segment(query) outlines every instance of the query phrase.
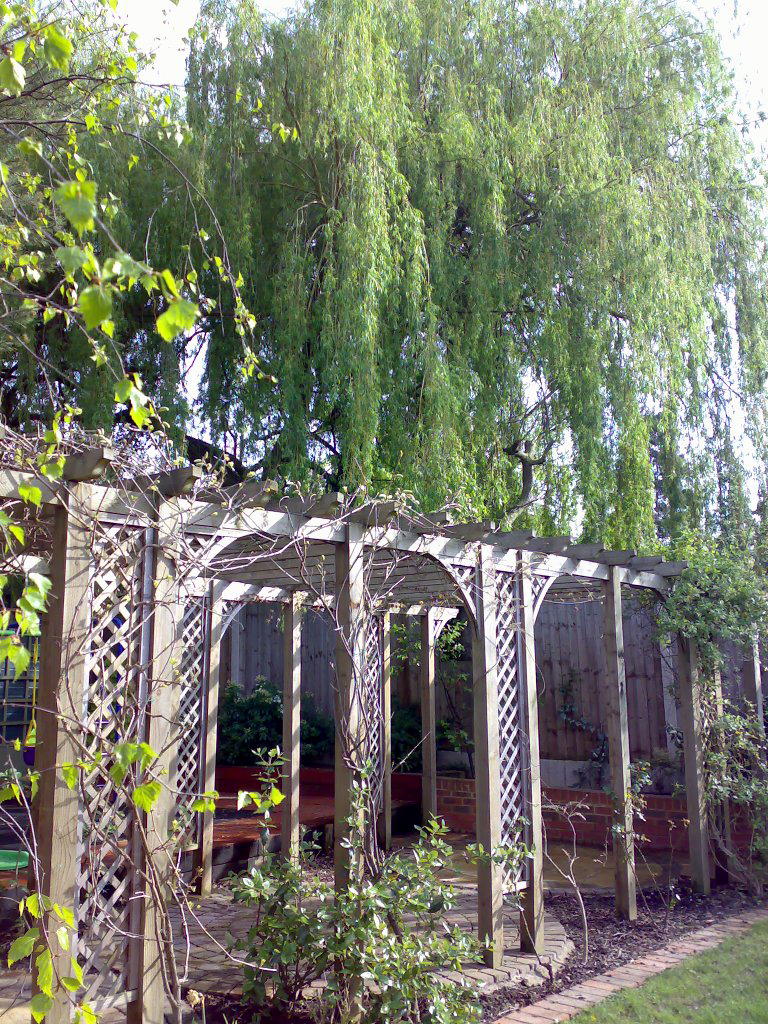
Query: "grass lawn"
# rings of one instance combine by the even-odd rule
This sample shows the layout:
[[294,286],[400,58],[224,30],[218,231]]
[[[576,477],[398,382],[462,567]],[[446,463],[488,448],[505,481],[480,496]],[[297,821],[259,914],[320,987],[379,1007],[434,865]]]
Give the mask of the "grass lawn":
[[727,940],[717,948],[696,956],[650,980],[637,989],[630,989],[573,1018],[571,1024],[768,1024],[768,922],[758,924],[742,936]]

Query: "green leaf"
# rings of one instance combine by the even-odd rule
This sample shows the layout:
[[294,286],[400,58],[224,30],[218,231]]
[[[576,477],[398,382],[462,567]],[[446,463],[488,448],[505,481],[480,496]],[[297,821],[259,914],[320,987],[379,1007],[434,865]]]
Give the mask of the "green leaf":
[[53,1005],[53,998],[49,995],[45,994],[41,992],[35,995],[29,1004],[29,1008],[32,1016],[35,1021],[40,1024]]
[[47,27],[44,43],[44,51],[46,59],[52,68],[67,72],[73,49],[72,43],[58,31],[55,25]]
[[63,183],[54,191],[54,197],[61,207],[68,220],[79,234],[94,227],[94,219],[96,211],[96,183],[92,181],[76,181]]
[[74,928],[75,924],[74,918],[74,914],[71,908],[61,906],[58,904],[54,903],[53,908],[55,914],[70,928]]
[[67,274],[71,275],[88,263],[90,258],[89,256],[82,248],[74,246],[57,247],[54,254]]
[[14,940],[10,947],[8,955],[8,966],[10,967],[20,960],[30,956],[39,937],[39,929],[33,927],[23,935]]
[[29,484],[20,484],[18,488],[19,494],[22,500],[39,508],[42,500],[42,493],[39,487]]
[[270,791],[269,795],[269,799],[273,806],[279,805],[285,798],[284,794],[280,791],[277,787],[273,786]]
[[60,979],[64,988],[73,993],[78,991],[82,987],[76,978],[69,976],[65,976]]
[[178,299],[173,301],[165,312],[157,318],[157,328],[158,332],[164,340],[170,342],[182,331],[193,327],[199,314],[199,308],[195,303],[184,299]]
[[68,951],[70,947],[70,936],[69,929],[63,925],[60,925],[56,930],[56,935],[60,948],[65,951]]
[[133,801],[140,809],[146,812],[150,811],[159,798],[161,791],[161,786],[159,782],[155,781],[150,781],[137,786],[134,790],[132,795]]
[[35,958],[35,963],[37,971],[37,983],[40,990],[47,995],[52,996],[53,976],[53,963],[50,949],[46,948]]
[[26,75],[25,69],[17,60],[10,56],[6,56],[0,63],[0,88],[7,93],[18,96],[22,91],[24,87]]
[[98,326],[110,317],[112,312],[112,290],[101,285],[92,285],[84,290],[80,296],[78,306],[83,315],[87,329],[92,329]]

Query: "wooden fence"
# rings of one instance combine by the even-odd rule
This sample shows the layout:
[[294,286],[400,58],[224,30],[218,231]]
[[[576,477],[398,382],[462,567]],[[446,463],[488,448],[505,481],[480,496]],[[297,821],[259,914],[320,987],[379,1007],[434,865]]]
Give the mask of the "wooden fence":
[[[545,601],[536,622],[536,658],[538,675],[540,750],[544,760],[588,761],[598,745],[605,721],[604,690],[603,611],[600,601],[576,599],[572,601]],[[627,600],[624,607],[624,632],[630,750],[633,760],[650,759],[674,746],[668,727],[678,725],[674,697],[674,658],[658,644],[652,607]],[[243,608],[225,636],[222,649],[223,679],[236,681],[249,693],[259,677],[279,683],[283,669],[283,642],[279,605],[252,604]],[[333,634],[329,615],[309,609],[302,633],[302,690],[312,695],[319,710],[333,714]],[[458,708],[468,733],[472,735],[471,660],[446,662],[437,659],[436,711],[438,719],[450,716],[452,702]],[[401,704],[419,704],[418,654],[396,666],[392,689]],[[741,696],[742,651],[729,644],[723,676],[724,694],[738,702]],[[411,621],[414,639],[418,640],[418,623]],[[465,649],[471,651],[471,640],[467,629]],[[238,634],[239,646],[231,641]]]

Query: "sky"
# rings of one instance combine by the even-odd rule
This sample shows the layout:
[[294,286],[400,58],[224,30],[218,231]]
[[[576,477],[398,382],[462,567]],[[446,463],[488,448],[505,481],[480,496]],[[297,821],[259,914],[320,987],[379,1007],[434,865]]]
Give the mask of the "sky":
[[[768,102],[768,61],[765,54],[768,41],[768,0],[689,0],[690,6],[700,13],[714,17],[723,40],[725,49],[733,64],[737,87],[742,96],[751,106]],[[138,34],[142,49],[157,53],[153,81],[183,86],[185,71],[185,49],[182,40],[194,20],[199,4],[199,0],[128,0],[119,0],[118,12],[132,31]],[[286,0],[266,0],[259,5],[264,13],[279,16],[292,5]]]

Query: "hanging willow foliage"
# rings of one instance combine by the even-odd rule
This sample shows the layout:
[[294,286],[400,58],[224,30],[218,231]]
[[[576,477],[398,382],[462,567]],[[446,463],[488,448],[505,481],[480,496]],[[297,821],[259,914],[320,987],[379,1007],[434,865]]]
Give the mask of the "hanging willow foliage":
[[271,475],[310,485],[411,489],[427,510],[455,500],[464,514],[557,531],[581,522],[584,535],[616,545],[644,545],[700,523],[722,497],[723,451],[735,476],[744,475],[728,439],[731,417],[744,417],[761,459],[766,368],[764,194],[736,116],[730,76],[714,32],[672,0],[315,0],[284,20],[263,21],[254,4],[207,0],[192,34],[186,111],[195,137],[196,176],[220,216],[234,266],[244,271],[244,299],[257,318],[257,357],[268,378],[239,374],[243,351],[224,306],[211,317],[201,406],[215,437],[240,437],[240,454]]

